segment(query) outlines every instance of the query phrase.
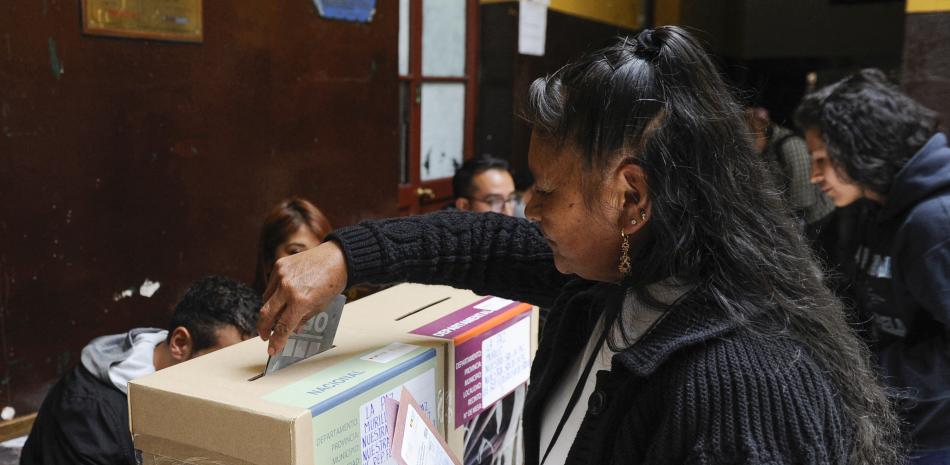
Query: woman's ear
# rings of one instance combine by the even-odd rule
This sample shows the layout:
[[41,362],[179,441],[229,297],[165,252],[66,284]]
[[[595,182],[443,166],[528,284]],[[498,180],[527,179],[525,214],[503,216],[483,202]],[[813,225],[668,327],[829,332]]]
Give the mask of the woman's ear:
[[182,326],[178,326],[173,330],[168,344],[170,353],[175,363],[183,362],[191,358],[193,351],[193,339],[188,329]]
[[641,167],[635,163],[623,163],[618,169],[618,177],[623,200],[620,217],[622,233],[629,235],[634,233],[644,226],[649,219],[650,211],[650,199],[645,176]]

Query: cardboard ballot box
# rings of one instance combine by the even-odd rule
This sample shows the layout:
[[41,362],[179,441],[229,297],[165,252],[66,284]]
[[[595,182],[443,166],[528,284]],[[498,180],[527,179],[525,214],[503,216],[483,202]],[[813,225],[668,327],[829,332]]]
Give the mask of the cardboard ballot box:
[[[524,393],[537,343],[538,326],[537,309],[531,305],[495,297],[484,297],[442,286],[403,284],[348,305],[343,313],[337,338],[370,337],[375,339],[401,341],[421,336],[440,341],[446,358],[445,389],[446,395],[445,418],[446,438],[451,449],[466,463],[487,463],[486,457],[498,452],[503,439],[516,440],[516,444],[507,444],[510,453],[502,463],[517,465],[522,461],[520,446],[520,421]],[[490,410],[502,400],[506,400],[503,411]],[[395,301],[416,303],[411,306],[386,304]],[[515,390],[519,390],[520,399],[515,399]]]
[[403,385],[424,404],[435,423],[440,424],[444,379],[444,360],[441,347],[420,341],[415,345],[380,345],[378,341],[342,341],[329,351],[258,379],[250,380],[262,372],[266,356],[266,343],[256,338],[166,369],[131,383],[129,389],[131,426],[135,448],[142,450],[144,464],[177,464],[293,465],[300,464],[363,463],[363,457],[386,456],[389,442],[383,416],[383,398],[397,396]]
[[346,305],[332,349],[279,371],[254,379],[263,371],[266,360],[266,343],[256,338],[168,368],[129,384],[129,397],[132,435],[145,464],[221,464],[252,465],[393,464],[383,405],[386,398],[398,398],[401,387],[407,388],[460,457],[464,445],[459,425],[517,386],[524,374],[524,336],[533,356],[536,319],[530,306],[440,286],[400,285]]

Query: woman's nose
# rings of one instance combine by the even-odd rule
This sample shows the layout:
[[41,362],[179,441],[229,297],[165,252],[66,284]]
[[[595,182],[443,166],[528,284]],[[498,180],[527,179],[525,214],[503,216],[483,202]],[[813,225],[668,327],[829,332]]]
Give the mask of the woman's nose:
[[539,207],[539,203],[536,199],[536,196],[532,195],[532,191],[528,190],[525,194],[524,198],[525,204],[525,214],[526,218],[532,221],[540,221]]

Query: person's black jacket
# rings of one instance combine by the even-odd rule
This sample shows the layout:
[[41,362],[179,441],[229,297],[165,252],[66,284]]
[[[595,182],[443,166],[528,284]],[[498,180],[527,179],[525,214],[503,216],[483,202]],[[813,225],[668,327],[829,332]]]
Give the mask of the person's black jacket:
[[[567,464],[798,464],[821,465],[845,464],[853,445],[853,431],[829,377],[805,346],[786,338],[756,336],[721,317],[714,307],[689,298],[671,308],[639,342],[613,357],[611,370],[597,372],[595,393],[577,404],[587,412],[567,459]],[[552,307],[532,368],[523,421],[526,465],[539,464],[541,415],[547,398],[589,339],[593,325],[606,306],[621,304],[624,289],[614,284],[595,283],[557,273],[550,249],[534,224],[501,215],[441,212],[422,216],[370,222],[337,231],[329,237],[341,244],[346,255],[350,283],[369,281],[405,281],[448,285]]]
[[901,410],[908,426],[913,448],[927,450],[950,448],[950,149],[945,136],[938,133],[900,170],[887,196],[885,202],[864,227],[865,234],[856,253],[854,300],[859,311],[872,325],[872,348],[878,359],[884,382],[899,390]]
[[51,388],[40,408],[31,432],[21,454],[20,465],[135,465],[136,461],[129,426],[127,399],[126,395],[113,386],[94,377],[83,365],[79,364]]

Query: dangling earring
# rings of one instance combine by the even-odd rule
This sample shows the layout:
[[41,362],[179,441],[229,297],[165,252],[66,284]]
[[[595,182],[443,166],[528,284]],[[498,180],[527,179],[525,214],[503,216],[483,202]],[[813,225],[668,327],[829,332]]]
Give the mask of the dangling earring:
[[621,254],[619,263],[618,270],[622,275],[626,276],[630,272],[631,268],[631,260],[629,255],[629,251],[630,245],[627,236],[621,231],[622,242],[621,247]]
[[646,212],[643,208],[642,210],[641,208],[640,213],[641,220],[645,222],[647,217]]

